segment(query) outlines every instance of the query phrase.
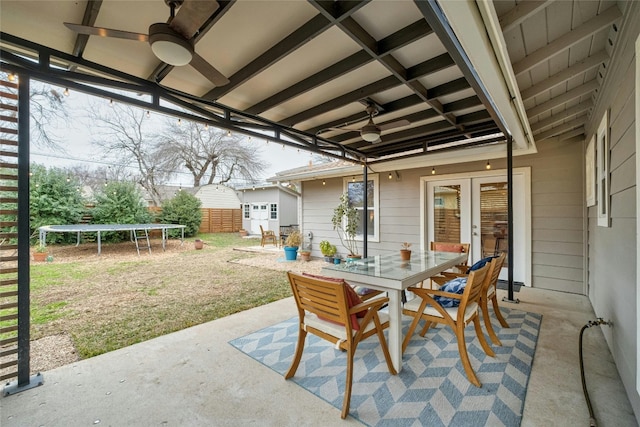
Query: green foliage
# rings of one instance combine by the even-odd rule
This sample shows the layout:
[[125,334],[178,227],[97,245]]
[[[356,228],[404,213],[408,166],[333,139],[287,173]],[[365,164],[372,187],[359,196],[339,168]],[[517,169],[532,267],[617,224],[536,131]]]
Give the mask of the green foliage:
[[[31,236],[37,236],[37,228],[44,225],[53,225],[76,224],[82,217],[85,205],[80,190],[80,185],[74,177],[70,176],[64,171],[58,168],[48,169],[41,165],[33,164],[31,168],[30,191],[30,220]],[[48,243],[72,243],[75,239],[75,235],[68,233],[49,233],[48,238]]]
[[[162,203],[162,212],[159,218],[161,223],[186,225],[185,236],[193,236],[198,232],[202,219],[201,202],[197,197],[185,191],[180,191],[171,199]],[[177,237],[181,235],[181,231],[176,229],[168,230],[170,237]]]
[[322,240],[319,245],[321,252],[324,256],[330,257],[334,256],[337,251],[337,250],[336,246],[332,244],[328,241],[326,240]]
[[[92,211],[93,223],[100,224],[144,224],[152,222],[153,217],[146,207],[141,193],[138,187],[132,182],[119,182],[115,181],[107,183],[102,190],[96,196],[96,206]],[[106,241],[116,242],[125,240],[129,238],[129,232],[110,232],[103,235],[103,240]]]
[[357,209],[350,203],[348,193],[344,192],[340,197],[340,203],[334,210],[332,220],[333,228],[338,231],[338,234],[342,244],[348,251],[349,256],[358,254],[356,236],[358,228],[359,216]]

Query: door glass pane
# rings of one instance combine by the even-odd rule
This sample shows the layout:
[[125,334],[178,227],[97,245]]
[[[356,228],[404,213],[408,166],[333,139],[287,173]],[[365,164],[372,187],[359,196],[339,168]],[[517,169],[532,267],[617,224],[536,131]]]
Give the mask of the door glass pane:
[[[502,252],[508,252],[507,203],[507,183],[502,182],[480,184],[480,193],[481,225],[482,249],[482,256],[484,257],[498,254]],[[508,253],[505,262],[505,268],[508,264]]]
[[434,210],[434,241],[451,242],[460,242],[460,197],[461,185],[448,185],[446,186],[434,186],[434,198],[433,202]]

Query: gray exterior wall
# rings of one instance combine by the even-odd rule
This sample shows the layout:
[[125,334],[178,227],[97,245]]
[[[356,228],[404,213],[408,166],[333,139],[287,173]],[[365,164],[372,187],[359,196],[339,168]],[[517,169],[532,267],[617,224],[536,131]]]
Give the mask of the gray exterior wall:
[[[640,397],[636,389],[637,367],[637,324],[637,279],[636,250],[637,240],[636,217],[636,187],[637,183],[636,168],[636,148],[635,121],[640,113],[635,110],[635,82],[636,74],[633,46],[629,45],[617,64],[616,74],[613,80],[616,84],[607,95],[604,107],[610,109],[610,228],[597,226],[597,206],[588,209],[588,294],[597,316],[612,321],[614,326],[601,328],[608,343],[629,398],[636,414],[640,414]],[[594,134],[602,115],[599,111],[590,126]],[[633,40],[637,37],[640,24],[636,21],[636,31]]]
[[[584,192],[584,162],[582,140],[569,143],[549,143],[540,145],[538,154],[514,158],[514,167],[531,167],[532,239],[532,286],[574,293],[584,294],[584,258],[583,254],[584,212],[583,206]],[[418,249],[423,238],[420,234],[420,177],[431,176],[431,167],[399,170],[400,179],[387,180],[386,173],[379,176],[380,198],[380,242],[370,241],[368,245],[368,255],[397,251],[403,241],[411,242]],[[337,233],[332,229],[330,221],[333,207],[338,204],[338,198],[342,191],[343,178],[325,179],[326,186],[319,180],[304,182],[302,199],[304,230],[310,229],[314,232],[313,248],[315,257],[320,255],[318,244],[323,238],[338,246],[338,252],[344,255],[346,250],[340,248]],[[438,176],[470,172],[485,172],[485,161],[460,164],[444,165],[436,167]],[[492,159],[492,169],[506,169],[506,159]]]

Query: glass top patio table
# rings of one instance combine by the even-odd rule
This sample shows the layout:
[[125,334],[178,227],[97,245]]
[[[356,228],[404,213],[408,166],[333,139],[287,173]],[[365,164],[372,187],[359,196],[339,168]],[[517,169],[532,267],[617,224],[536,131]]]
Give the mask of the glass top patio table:
[[399,290],[404,289],[452,267],[466,259],[466,254],[437,251],[412,251],[411,259],[406,261],[401,260],[399,253],[383,255],[377,255],[358,260],[347,261],[338,265],[328,265],[323,267],[324,272],[329,275],[334,275],[349,280],[359,281],[375,287],[379,286]]
[[408,262],[401,260],[399,250],[396,254],[378,255],[335,265],[328,265],[322,268],[323,274],[344,279],[353,286],[357,285],[379,290],[385,291],[389,299],[388,307],[390,320],[388,338],[389,350],[394,367],[399,373],[402,368],[402,291],[410,286],[415,285],[466,260],[467,254],[461,253],[426,251],[412,251],[411,258]]

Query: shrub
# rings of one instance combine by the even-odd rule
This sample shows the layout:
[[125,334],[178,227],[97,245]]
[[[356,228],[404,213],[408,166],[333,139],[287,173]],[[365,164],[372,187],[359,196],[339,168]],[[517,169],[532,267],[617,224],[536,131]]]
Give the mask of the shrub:
[[[48,169],[41,165],[33,164],[31,168],[30,191],[30,227],[31,235],[37,238],[37,231],[40,226],[47,225],[54,225],[77,224],[81,219],[85,209],[79,182],[74,178],[61,169],[57,168]],[[48,233],[48,243],[70,243],[75,241],[75,235],[68,233]]]
[[[152,222],[153,217],[146,207],[141,193],[138,187],[132,182],[114,182],[106,183],[102,191],[96,194],[96,205],[92,212],[93,218],[93,222],[99,224],[143,224]],[[109,232],[111,233],[104,233],[103,241],[107,241],[116,242],[125,240],[129,238],[129,232]]]
[[[186,191],[179,191],[173,198],[162,203],[162,211],[159,217],[161,223],[186,225],[185,236],[193,236],[198,232],[202,220],[201,201],[196,197]],[[173,229],[168,231],[170,237],[179,237],[182,231]]]

